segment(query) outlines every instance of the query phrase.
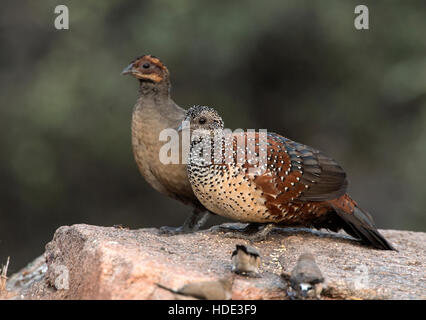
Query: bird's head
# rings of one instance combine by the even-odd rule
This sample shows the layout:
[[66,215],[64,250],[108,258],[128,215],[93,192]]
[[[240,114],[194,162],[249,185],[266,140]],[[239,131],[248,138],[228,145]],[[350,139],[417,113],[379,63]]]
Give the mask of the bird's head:
[[[192,130],[204,130],[209,131],[222,130],[224,127],[224,123],[221,117],[216,110],[210,107],[206,106],[194,106],[187,110],[186,115],[184,121],[189,122],[190,128]],[[182,126],[177,130],[182,129]]]
[[169,72],[167,68],[157,57],[150,55],[144,55],[137,58],[128,65],[122,72],[123,75],[127,75],[129,74],[141,81],[156,83],[160,83],[164,81],[168,81],[169,77]]

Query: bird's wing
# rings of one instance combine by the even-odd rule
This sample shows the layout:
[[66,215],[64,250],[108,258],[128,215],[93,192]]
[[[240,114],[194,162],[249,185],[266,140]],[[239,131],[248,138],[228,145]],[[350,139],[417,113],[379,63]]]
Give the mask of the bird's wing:
[[[347,185],[346,174],[336,161],[317,150],[308,146],[298,143],[274,133],[267,133],[267,170],[261,174],[252,177],[254,181],[262,190],[268,199],[277,204],[282,204],[295,201],[324,201],[338,198],[346,193]],[[256,132],[258,142],[262,145],[261,141]],[[253,165],[247,164],[248,168]]]

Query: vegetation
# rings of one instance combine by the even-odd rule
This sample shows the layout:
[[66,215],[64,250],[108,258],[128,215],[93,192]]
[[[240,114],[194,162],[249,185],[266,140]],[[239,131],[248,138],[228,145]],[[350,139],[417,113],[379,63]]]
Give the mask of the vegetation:
[[181,224],[189,209],[155,192],[141,178],[134,163],[130,142],[130,117],[137,94],[137,82],[133,79],[120,76],[120,72],[133,58],[144,53],[151,53],[161,58],[171,70],[174,99],[181,105],[206,104],[217,108],[230,128],[267,128],[325,151],[339,161],[348,173],[350,180],[349,191],[362,207],[371,212],[380,228],[425,230],[426,140],[426,3],[422,1],[363,1],[370,9],[370,30],[357,31],[354,27],[356,1],[302,1],[298,0],[234,1],[161,0],[157,1],[60,1],[69,7],[71,30],[55,30],[54,25],[56,1],[3,0],[0,15],[0,151],[0,262],[10,255],[14,257],[9,270],[13,271],[39,254],[58,226],[77,223],[104,225],[122,224],[133,228]]

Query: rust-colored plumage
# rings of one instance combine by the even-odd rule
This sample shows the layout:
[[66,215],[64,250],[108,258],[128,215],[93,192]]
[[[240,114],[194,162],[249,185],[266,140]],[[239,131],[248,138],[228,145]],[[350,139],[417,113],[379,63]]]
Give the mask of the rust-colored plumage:
[[[259,133],[250,133],[245,132],[232,134],[220,133],[223,128],[223,121],[214,109],[206,107],[194,107],[188,111],[186,119],[191,122],[191,129],[201,129],[204,133],[203,139],[209,140],[212,146],[217,136],[213,138],[213,130],[220,130],[215,134],[222,134],[221,138],[222,158],[213,157],[206,159],[199,151],[199,140],[192,141],[188,176],[195,194],[203,205],[214,213],[244,222],[267,223],[289,226],[301,226],[319,228],[325,228],[336,231],[342,228],[353,236],[380,249],[394,249],[377,230],[370,215],[359,208],[346,192],[348,182],[344,171],[335,160],[327,156],[320,151],[273,133],[266,133],[266,144],[262,144]],[[266,164],[260,165],[251,158],[247,148],[250,144],[254,146],[252,150],[257,157],[266,148]],[[241,145],[240,141],[244,141],[244,157],[241,159]]]

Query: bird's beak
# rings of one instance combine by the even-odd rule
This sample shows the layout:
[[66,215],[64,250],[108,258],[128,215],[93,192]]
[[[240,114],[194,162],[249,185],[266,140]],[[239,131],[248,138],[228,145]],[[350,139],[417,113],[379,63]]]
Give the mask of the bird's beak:
[[129,64],[126,68],[124,68],[121,74],[123,75],[132,74],[133,68],[133,63]]

